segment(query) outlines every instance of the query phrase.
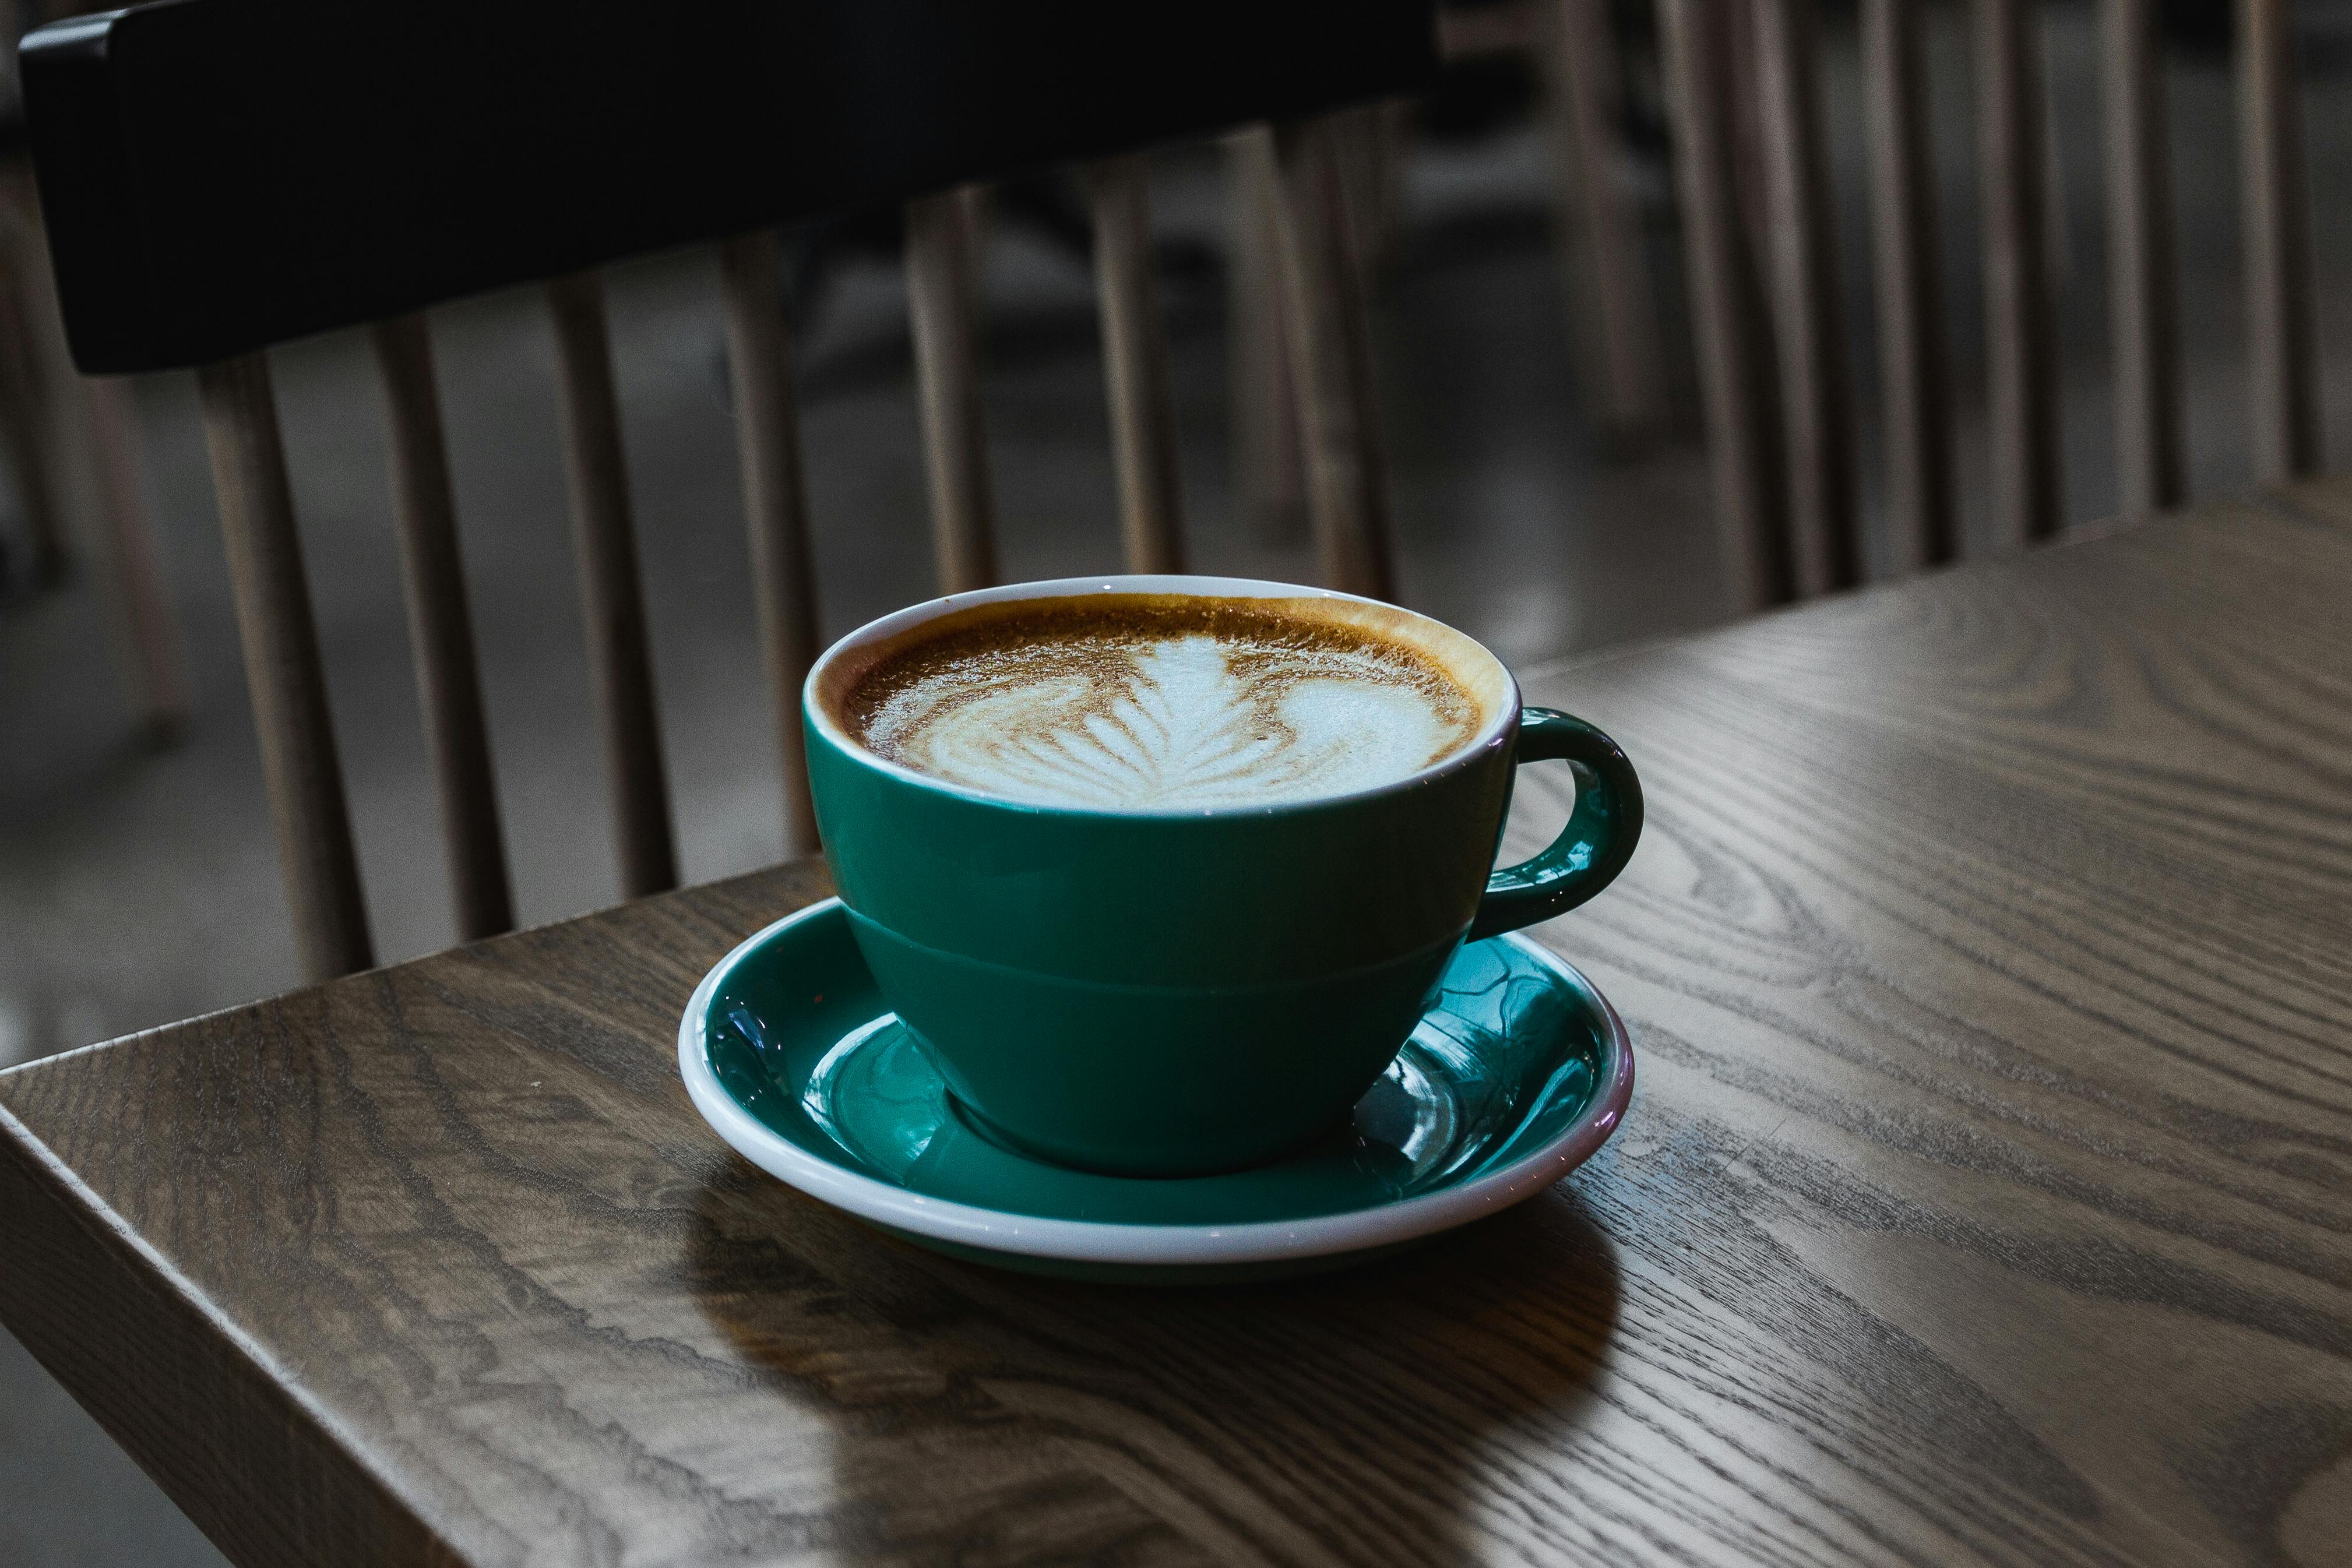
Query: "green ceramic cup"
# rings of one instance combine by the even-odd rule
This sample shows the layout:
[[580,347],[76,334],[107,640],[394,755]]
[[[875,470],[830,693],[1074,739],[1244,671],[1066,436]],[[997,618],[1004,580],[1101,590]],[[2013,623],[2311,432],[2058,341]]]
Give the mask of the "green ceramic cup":
[[[1336,1125],[1386,1068],[1414,1028],[1457,946],[1559,915],[1600,893],[1631,858],[1643,820],[1635,770],[1609,737],[1570,715],[1520,706],[1517,682],[1486,648],[1439,622],[1373,601],[1276,583],[1205,577],[1121,577],[1030,583],[934,600],[870,623],[825,653],[803,693],[807,756],[820,831],[856,942],[881,988],[980,1129],[1043,1158],[1119,1175],[1183,1175],[1239,1168],[1281,1156]],[[930,622],[987,604],[1104,592],[1317,601],[1313,610],[1379,626],[1431,652],[1474,694],[1484,722],[1471,742],[1412,776],[1354,794],[1251,807],[1151,811],[1047,807],[982,794],[889,762],[858,746],[838,716],[863,670]],[[1557,840],[1533,861],[1493,869],[1517,766],[1545,759],[1569,762],[1578,784],[1573,815]]]

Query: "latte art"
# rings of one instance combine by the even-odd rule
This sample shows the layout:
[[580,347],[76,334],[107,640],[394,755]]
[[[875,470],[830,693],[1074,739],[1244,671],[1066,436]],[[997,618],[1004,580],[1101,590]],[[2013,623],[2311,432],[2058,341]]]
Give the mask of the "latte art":
[[1232,612],[1092,623],[1083,615],[1060,624],[978,629],[886,662],[861,684],[852,705],[859,740],[884,758],[952,783],[1023,802],[1124,810],[1211,808],[1341,795],[1404,778],[1461,747],[1478,729],[1477,707],[1457,684],[1412,650],[1358,632],[1266,614]]

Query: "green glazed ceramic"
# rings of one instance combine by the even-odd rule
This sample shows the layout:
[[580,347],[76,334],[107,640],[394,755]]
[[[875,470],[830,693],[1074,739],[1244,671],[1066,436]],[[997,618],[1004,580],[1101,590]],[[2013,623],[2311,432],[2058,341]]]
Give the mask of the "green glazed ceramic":
[[[1120,1175],[1190,1175],[1241,1168],[1284,1155],[1331,1129],[1390,1066],[1462,943],[1550,917],[1593,896],[1622,869],[1641,829],[1641,789],[1632,766],[1607,736],[1569,715],[1520,707],[1516,682],[1486,649],[1440,623],[1366,600],[1281,584],[1200,577],[1126,577],[1035,583],[941,599],[886,617],[838,643],[814,667],[803,696],[807,753],[818,822],[856,943],[889,1004],[957,1096],[1003,1141],[1066,1165]],[[1034,805],[977,792],[887,762],[856,744],[835,716],[864,668],[937,619],[1009,601],[1099,593],[1297,601],[1418,640],[1469,686],[1486,720],[1469,744],[1419,772],[1379,788],[1329,798],[1211,810],[1118,810]],[[1575,812],[1557,841],[1536,860],[1498,872],[1493,867],[1517,763],[1567,760],[1577,775]]]
[[[1057,1166],[1020,1153],[962,1108],[884,999],[837,899],[784,919],[742,945],[701,982],[680,1026],[680,1065],[694,1104],[729,1144],[779,1178],[903,1238],[952,1255],[1025,1270],[1138,1282],[1206,1282],[1319,1270],[1385,1253],[1468,1222],[1542,1190],[1594,1151],[1619,1122],[1632,1091],[1633,1059],[1623,1029],[1607,1002],[1573,968],[1521,937],[1464,946],[1452,956],[1432,1007],[1346,1122],[1287,1157],[1244,1172],[1180,1178],[1118,1177]],[[1236,1106],[1253,1102],[1260,1087],[1245,1072],[1222,1086]]]

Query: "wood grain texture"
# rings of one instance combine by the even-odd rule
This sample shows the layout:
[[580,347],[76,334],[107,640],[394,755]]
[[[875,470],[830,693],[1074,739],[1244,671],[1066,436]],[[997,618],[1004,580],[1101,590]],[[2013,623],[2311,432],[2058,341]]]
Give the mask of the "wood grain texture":
[[1831,183],[1820,115],[1817,59],[1822,40],[1814,0],[1754,0],[1759,119],[1767,213],[1765,228],[1775,338],[1780,365],[1790,534],[1797,591],[1810,596],[1850,587],[1861,578],[1853,400],[1846,361]]
[[992,488],[980,391],[976,267],[971,204],[961,191],[951,190],[916,199],[907,206],[906,264],[940,592],[955,594],[997,582]]
[[1662,61],[1673,123],[1675,175],[1686,246],[1685,267],[1698,365],[1725,595],[1735,611],[1756,610],[1784,601],[1792,595],[1781,450],[1769,380],[1771,347],[1764,319],[1761,289],[1739,212],[1739,169],[1728,117],[1733,98],[1728,56],[1729,9],[1703,0],[1660,0],[1658,10]]
[[1379,404],[1363,275],[1342,179],[1338,123],[1330,117],[1275,127],[1277,235],[1291,365],[1322,585],[1389,601],[1397,601],[1389,471]]
[[604,747],[622,896],[631,899],[677,885],[677,862],[620,418],[601,278],[583,272],[551,280],[547,287],[558,357],[560,400],[575,559]]
[[2309,193],[2305,174],[2294,0],[2237,0],[2236,14],[2242,218],[2246,264],[2252,437],[2256,479],[2277,485],[2317,470],[2322,465],[2319,389],[2314,320]]
[[2186,486],[2177,271],[2174,266],[2169,156],[2157,7],[2147,0],[2101,0],[2100,47],[2105,162],[2117,468],[2123,511],[2137,514],[2176,506],[2185,497]]
[[1957,503],[1953,470],[1950,348],[1945,324],[1935,180],[1928,131],[1928,89],[1920,26],[1922,0],[1864,0],[1862,16],[1864,74],[1883,418],[1891,551],[1898,572],[1949,561],[1957,550]]
[[1181,572],[1184,569],[1181,488],[1177,433],[1165,332],[1152,269],[1148,160],[1140,153],[1094,163],[1087,172],[1093,225],[1095,268],[1127,570],[1143,573]]
[[267,357],[257,353],[201,368],[197,377],[246,671],[295,939],[306,975],[319,980],[369,967],[374,959]]
[[773,229],[729,239],[720,248],[730,384],[734,398],[753,590],[779,751],[779,779],[786,856],[813,852],[818,845],[807,773],[800,705],[801,686],[820,648],[817,588],[813,562],[800,433],[782,299],[782,248]]
[[2146,524],[1527,677],[1528,699],[1582,712],[1621,738],[1643,770],[1651,816],[1642,852],[1610,894],[1539,933],[1602,985],[1632,1026],[1642,1075],[1625,1127],[1553,1193],[1415,1254],[1331,1279],[1237,1291],[1159,1291],[1043,1282],[948,1261],[878,1238],[735,1160],[693,1117],[674,1070],[674,1024],[694,980],[740,936],[824,890],[812,866],[789,867],[461,949],[0,1074],[0,1315],[243,1563],[968,1563],[2258,1564],[2340,1568],[2352,1515],[2352,662],[2340,585],[2352,572],[2352,487]]
[[1976,110],[1988,343],[1988,413],[1995,535],[2011,546],[2050,537],[2063,525],[2056,324],[2049,276],[2049,163],[2039,6],[2031,0],[1970,0],[1975,12]]
[[513,925],[512,904],[494,782],[476,648],[456,521],[455,501],[427,320],[420,313],[376,323],[370,330],[385,403],[402,580],[420,701],[439,802],[457,931],[466,941],[499,933]]

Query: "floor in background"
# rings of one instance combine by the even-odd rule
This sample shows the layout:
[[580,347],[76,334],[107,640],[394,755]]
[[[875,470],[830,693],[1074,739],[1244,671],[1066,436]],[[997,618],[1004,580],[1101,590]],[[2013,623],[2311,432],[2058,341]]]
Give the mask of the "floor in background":
[[[297,981],[189,380],[161,376],[140,387],[152,502],[193,677],[194,728],[184,745],[157,752],[136,739],[89,583],[0,611],[0,1066],[277,991]],[[1523,135],[1414,157],[1404,244],[1381,305],[1380,346],[1395,464],[1404,597],[1527,664],[1720,618],[1705,462],[1688,435],[1629,457],[1601,453],[1582,415],[1545,213],[1541,144]],[[436,340],[519,913],[537,924],[609,903],[615,887],[566,528],[550,336],[534,298],[510,294],[436,312]],[[713,257],[697,254],[617,268],[609,286],[627,441],[685,876],[700,881],[773,860],[781,847],[771,722],[757,676]],[[453,939],[395,576],[379,408],[362,345],[341,335],[273,356],[379,956],[390,962]],[[900,277],[878,261],[843,275],[797,350],[826,637],[930,591],[931,577]],[[1084,266],[1014,232],[991,253],[988,412],[1008,578],[1096,572],[1117,565],[1112,484],[1090,289]],[[218,1563],[194,1531],[13,1343],[0,1335],[0,1561],[14,1568]],[[2230,78],[2220,59],[2179,59],[2171,76],[2194,486],[2205,496],[2247,479]],[[2096,110],[2088,7],[2050,13],[2053,118],[2067,206],[2057,249],[2066,341],[2068,511],[2081,521],[2112,509]],[[1305,535],[1238,516],[1227,472],[1222,297],[1214,286],[1169,295],[1193,559],[1199,569],[1297,579],[1312,571]],[[1931,30],[1950,326],[1969,407],[1981,364],[1966,43],[1956,11],[1939,7]],[[1875,500],[1868,273],[1853,47],[1835,38],[1825,77],[1873,527]],[[2352,454],[2352,204],[2321,202],[2315,222],[2332,452]],[[1223,208],[1213,163],[1170,160],[1156,189],[1163,231],[1218,238]],[[2352,173],[2352,91],[2329,69],[2307,89],[2313,186]],[[1971,537],[1986,536],[1980,420],[1964,416],[1960,453]]]

